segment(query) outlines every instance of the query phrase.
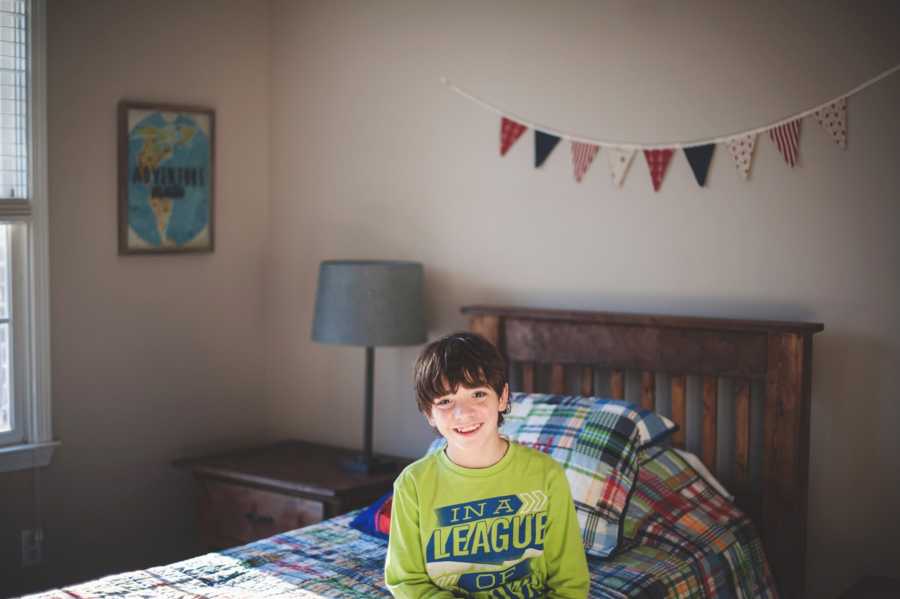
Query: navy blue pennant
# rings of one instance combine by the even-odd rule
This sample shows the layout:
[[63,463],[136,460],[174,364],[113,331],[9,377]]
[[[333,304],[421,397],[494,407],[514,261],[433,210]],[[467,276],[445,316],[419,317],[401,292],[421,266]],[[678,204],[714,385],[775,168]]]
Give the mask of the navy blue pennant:
[[683,150],[688,160],[697,181],[700,186],[705,186],[707,176],[712,156],[715,148],[715,144],[709,144],[707,145],[684,148]]
[[535,130],[535,167],[541,167],[549,155],[556,146],[560,140],[560,137],[548,134],[541,131]]

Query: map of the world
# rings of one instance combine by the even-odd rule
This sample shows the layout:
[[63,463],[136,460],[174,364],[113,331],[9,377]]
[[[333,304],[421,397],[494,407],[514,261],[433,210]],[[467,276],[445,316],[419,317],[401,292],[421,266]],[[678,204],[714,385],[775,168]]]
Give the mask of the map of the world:
[[175,249],[207,246],[209,242],[211,172],[210,167],[210,142],[207,119],[202,115],[156,111],[141,113],[135,124],[129,123],[128,138],[128,193],[127,200],[128,244],[131,249]]

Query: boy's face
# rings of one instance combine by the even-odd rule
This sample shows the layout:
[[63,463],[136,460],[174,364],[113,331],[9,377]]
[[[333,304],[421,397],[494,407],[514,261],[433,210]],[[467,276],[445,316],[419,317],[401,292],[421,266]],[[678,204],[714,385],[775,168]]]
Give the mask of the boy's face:
[[508,403],[509,385],[504,386],[502,395],[498,396],[494,389],[487,385],[470,388],[460,385],[455,392],[436,398],[432,404],[431,414],[425,414],[429,424],[437,429],[448,442],[448,448],[460,452],[475,452],[492,446],[499,439],[498,424],[499,413],[506,410]]

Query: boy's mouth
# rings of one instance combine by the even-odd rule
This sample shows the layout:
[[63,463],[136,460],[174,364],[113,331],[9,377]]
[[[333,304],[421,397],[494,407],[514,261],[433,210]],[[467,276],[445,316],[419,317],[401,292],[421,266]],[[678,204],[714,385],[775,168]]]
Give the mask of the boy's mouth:
[[473,434],[479,430],[482,425],[483,424],[479,423],[462,427],[455,427],[453,430],[458,434],[465,435],[469,435]]

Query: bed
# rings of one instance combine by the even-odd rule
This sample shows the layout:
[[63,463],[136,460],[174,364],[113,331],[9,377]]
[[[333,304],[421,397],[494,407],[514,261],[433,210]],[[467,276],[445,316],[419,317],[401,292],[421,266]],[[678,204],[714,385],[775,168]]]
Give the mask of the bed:
[[[646,409],[656,408],[657,397],[665,397],[671,417],[679,426],[668,444],[641,449],[637,479],[624,519],[621,546],[609,559],[590,559],[591,597],[616,599],[628,597],[801,597],[804,580],[812,336],[825,328],[817,324],[472,306],[463,309],[473,330],[494,341],[511,365],[511,387],[522,392],[591,396],[600,391],[618,399],[634,399]],[[246,545],[164,566],[119,574],[33,596],[42,598],[115,597],[389,597],[381,578],[387,542],[351,527],[356,511],[323,522]],[[733,502],[724,496],[704,468],[734,492]],[[691,464],[683,448],[697,449],[700,464]],[[720,426],[727,412],[731,426]]]

